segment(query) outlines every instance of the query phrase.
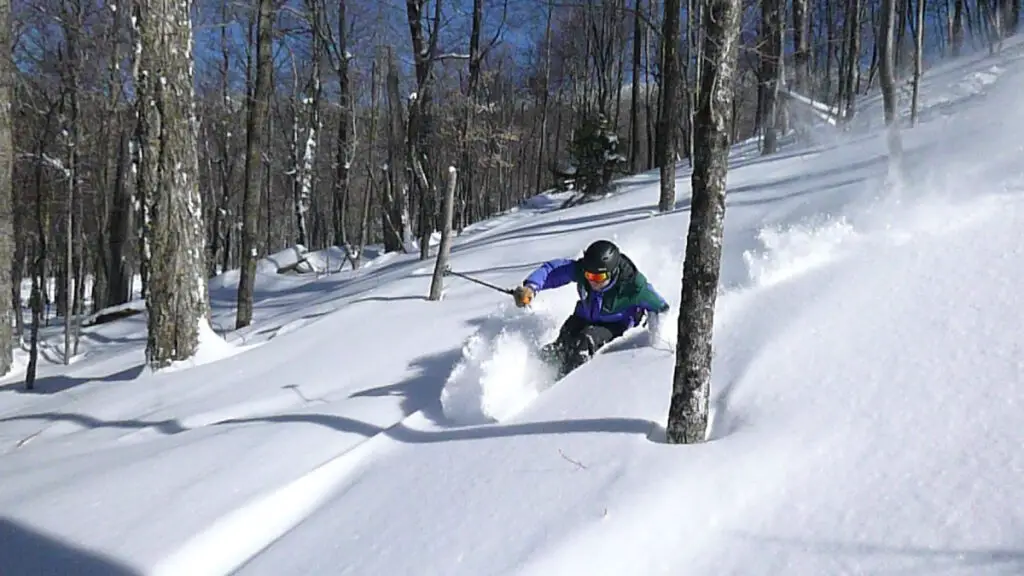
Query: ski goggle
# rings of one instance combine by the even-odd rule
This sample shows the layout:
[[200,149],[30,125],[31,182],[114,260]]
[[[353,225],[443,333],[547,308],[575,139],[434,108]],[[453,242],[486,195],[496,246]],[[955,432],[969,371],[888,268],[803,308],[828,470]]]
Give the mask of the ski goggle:
[[609,279],[609,272],[597,272],[585,271],[584,275],[587,280],[593,283],[602,283]]

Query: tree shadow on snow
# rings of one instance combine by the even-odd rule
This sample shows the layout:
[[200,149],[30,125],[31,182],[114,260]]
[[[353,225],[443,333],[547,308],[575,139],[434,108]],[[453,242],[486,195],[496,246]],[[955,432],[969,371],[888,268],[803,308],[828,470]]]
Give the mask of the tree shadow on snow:
[[462,356],[461,349],[453,349],[442,353],[421,357],[413,361],[409,367],[415,374],[400,382],[366,389],[352,394],[349,398],[391,396],[402,396],[401,405],[404,414],[408,415],[420,411],[436,424],[446,425],[448,421],[444,415],[440,400],[441,392],[449,375]]
[[880,544],[866,542],[816,541],[741,533],[739,537],[772,546],[793,548],[806,553],[817,553],[833,559],[843,556],[851,556],[865,558],[859,567],[877,574],[933,574],[983,568],[989,570],[997,568],[1006,573],[1019,574],[1024,572],[1024,551],[1004,548],[948,549]]
[[87,377],[73,377],[65,375],[57,375],[41,377],[36,379],[32,390],[25,389],[25,383],[23,379],[0,386],[0,391],[11,390],[28,394],[56,394],[89,382],[114,382],[135,380],[141,373],[145,365],[140,364],[107,376]]
[[153,428],[165,434],[175,434],[189,430],[179,422],[172,419],[157,421],[148,421],[135,419],[125,420],[103,420],[90,415],[61,412],[47,412],[41,413],[11,416],[0,418],[0,422],[6,422],[39,420],[53,422],[70,422],[85,428],[107,428],[138,429]]
[[0,574],[19,575],[44,575],[73,574],[77,576],[122,576],[137,575],[141,573],[113,560],[43,534],[6,518],[0,518]]
[[397,296],[373,296],[363,297],[352,300],[347,304],[351,305],[366,302],[388,302],[411,301],[428,301],[427,296],[421,295],[401,295]]

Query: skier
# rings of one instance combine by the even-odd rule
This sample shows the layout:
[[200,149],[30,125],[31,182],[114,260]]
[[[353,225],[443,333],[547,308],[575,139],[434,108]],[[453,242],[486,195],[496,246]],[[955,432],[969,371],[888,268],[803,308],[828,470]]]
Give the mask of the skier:
[[565,320],[555,341],[544,346],[541,351],[541,357],[560,366],[560,378],[590,359],[599,349],[620,336],[630,328],[648,319],[648,326],[653,329],[657,326],[658,314],[669,310],[669,305],[627,256],[621,253],[616,245],[606,240],[598,240],[589,245],[580,259],[556,259],[544,263],[528,276],[512,293],[517,307],[527,306],[539,291],[559,287],[575,281],[580,298],[573,313]]

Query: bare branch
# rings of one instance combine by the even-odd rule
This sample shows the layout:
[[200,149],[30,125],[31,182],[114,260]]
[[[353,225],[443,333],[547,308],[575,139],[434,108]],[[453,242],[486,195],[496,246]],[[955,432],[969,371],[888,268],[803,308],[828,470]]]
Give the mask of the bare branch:
[[578,469],[586,470],[588,466],[586,466],[580,462],[569,457],[559,448],[558,451],[562,458],[571,463],[577,466]]

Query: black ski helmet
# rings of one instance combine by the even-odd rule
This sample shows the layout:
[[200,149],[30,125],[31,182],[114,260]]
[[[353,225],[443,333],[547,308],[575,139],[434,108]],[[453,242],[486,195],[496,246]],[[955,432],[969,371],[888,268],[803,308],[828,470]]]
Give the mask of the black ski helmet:
[[583,255],[583,267],[585,271],[592,272],[607,272],[610,276],[614,276],[620,259],[620,251],[612,242],[605,240],[597,240],[588,246]]

